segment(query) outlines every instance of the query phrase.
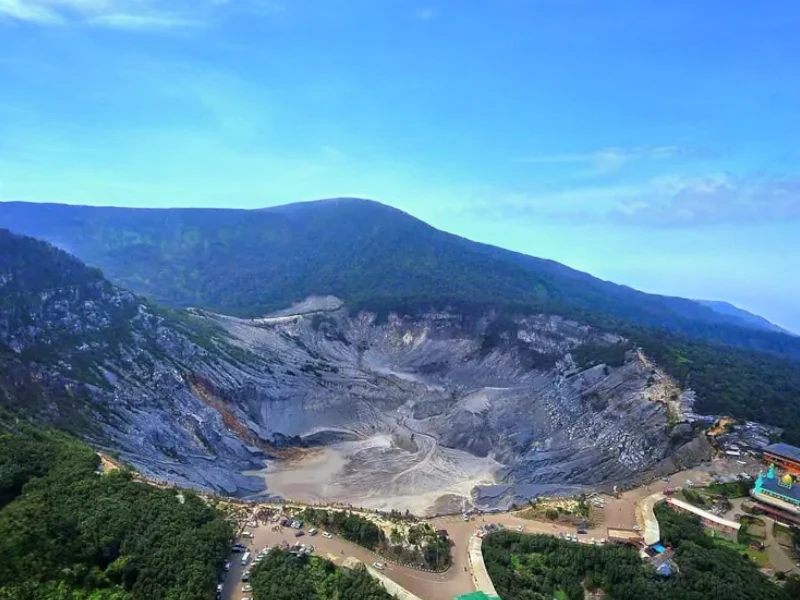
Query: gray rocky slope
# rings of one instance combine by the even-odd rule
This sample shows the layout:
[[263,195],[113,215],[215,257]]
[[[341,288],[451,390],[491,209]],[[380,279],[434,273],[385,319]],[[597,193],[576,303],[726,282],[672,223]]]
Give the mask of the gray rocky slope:
[[0,389],[4,403],[79,432],[97,445],[113,450],[151,476],[229,494],[245,496],[285,491],[266,489],[261,470],[268,459],[266,482],[293,447],[324,446],[331,466],[318,488],[319,498],[386,507],[395,499],[424,496],[427,506],[448,495],[463,496],[482,506],[498,505],[546,491],[569,491],[626,481],[653,467],[669,468],[675,455],[686,463],[703,457],[702,447],[683,426],[674,427],[675,409],[653,398],[677,396],[674,389],[659,390],[667,379],[638,352],[629,349],[619,366],[578,367],[573,356],[582,347],[612,347],[625,341],[554,316],[534,315],[509,319],[490,314],[477,318],[448,313],[379,319],[367,312],[352,314],[332,297],[261,319],[245,320],[198,311],[165,314],[95,275],[29,285],[18,265],[0,264]]

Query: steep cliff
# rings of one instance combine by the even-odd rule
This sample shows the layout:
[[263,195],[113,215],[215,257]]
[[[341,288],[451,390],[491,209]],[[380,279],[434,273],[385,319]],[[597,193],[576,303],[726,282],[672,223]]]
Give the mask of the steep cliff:
[[[444,312],[405,317],[351,311],[333,297],[258,319],[240,319],[202,311],[164,312],[117,288],[72,257],[41,242],[0,231],[0,353],[4,404],[79,432],[95,444],[115,450],[149,475],[233,494],[250,495],[275,492],[381,506],[403,504],[426,507],[451,494],[485,506],[546,491],[567,491],[628,479],[671,456],[686,439],[673,434],[666,404],[653,400],[657,368],[645,362],[626,340],[553,315],[507,316],[489,312],[479,317]],[[605,356],[611,348],[622,358],[618,363],[579,367],[572,354]],[[296,483],[316,454],[325,466],[308,486]],[[309,460],[293,463],[282,460],[295,447]]]

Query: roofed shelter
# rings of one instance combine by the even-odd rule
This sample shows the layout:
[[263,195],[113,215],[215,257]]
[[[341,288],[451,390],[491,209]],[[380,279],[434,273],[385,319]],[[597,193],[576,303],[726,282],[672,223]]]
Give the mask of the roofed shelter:
[[780,469],[784,470],[796,475],[800,475],[800,448],[784,443],[776,443],[767,447],[764,451],[763,458],[764,462],[774,465]]

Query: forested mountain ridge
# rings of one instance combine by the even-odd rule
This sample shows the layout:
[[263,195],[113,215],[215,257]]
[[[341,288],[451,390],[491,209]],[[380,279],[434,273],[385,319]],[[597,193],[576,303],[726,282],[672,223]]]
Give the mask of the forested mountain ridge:
[[696,300],[700,304],[706,306],[719,313],[740,319],[744,325],[758,329],[796,336],[797,334],[787,330],[775,324],[760,316],[723,301],[701,300]]
[[403,212],[375,202],[346,198],[294,204],[261,210],[190,209],[134,209],[22,203],[0,203],[0,224],[17,232],[44,239],[71,252],[89,264],[101,268],[111,281],[169,307],[195,306],[235,316],[257,317],[315,294],[332,294],[348,302],[376,309],[426,310],[449,305],[478,308],[511,306],[521,310],[562,314],[598,324],[625,322],[758,351],[800,358],[800,339],[763,329],[734,314],[724,314],[691,300],[649,294],[601,280],[558,263],[504,250],[442,232]]

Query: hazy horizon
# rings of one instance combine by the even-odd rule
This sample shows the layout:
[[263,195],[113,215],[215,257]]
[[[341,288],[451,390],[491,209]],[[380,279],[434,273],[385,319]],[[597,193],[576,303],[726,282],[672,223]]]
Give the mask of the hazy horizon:
[[800,276],[800,169],[798,159],[800,84],[800,5],[787,0],[772,3],[768,11],[753,3],[642,2],[631,0],[499,0],[491,1],[309,0],[0,0],[0,200],[148,207],[176,206],[257,208],[335,196],[367,197],[399,208],[440,229],[478,241],[549,259],[646,292],[729,302],[800,333]]

